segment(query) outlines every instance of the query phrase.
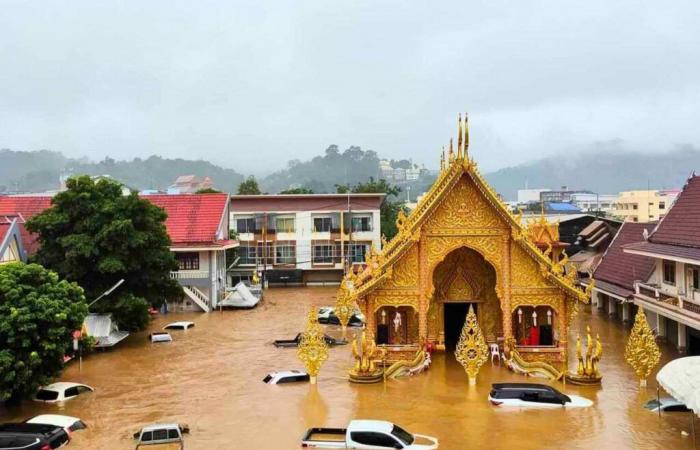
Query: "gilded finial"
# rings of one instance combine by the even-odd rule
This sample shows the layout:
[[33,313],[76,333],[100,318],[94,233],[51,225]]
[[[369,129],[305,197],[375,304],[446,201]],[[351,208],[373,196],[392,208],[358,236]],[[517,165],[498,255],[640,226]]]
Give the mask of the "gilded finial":
[[450,137],[449,154],[448,152],[449,158],[449,162],[452,162],[454,159],[453,143],[453,139],[451,138]]
[[445,167],[445,149],[443,145],[440,161],[440,170],[443,171]]
[[468,125],[468,117],[467,113],[465,113],[463,129],[464,130],[463,147],[463,158],[468,159],[469,136]]
[[461,158],[462,156],[463,138],[463,125],[462,121],[461,112],[458,117],[458,133],[457,154],[457,158]]

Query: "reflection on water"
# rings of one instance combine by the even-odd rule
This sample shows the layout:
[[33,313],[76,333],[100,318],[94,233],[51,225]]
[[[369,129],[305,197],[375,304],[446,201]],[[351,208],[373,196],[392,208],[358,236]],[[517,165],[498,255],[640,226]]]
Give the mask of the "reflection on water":
[[[60,406],[29,402],[10,409],[0,409],[1,421],[18,420],[40,413],[60,413],[81,417],[91,428],[75,434],[70,449],[132,449],[132,435],[141,425],[158,421],[187,423],[191,429],[186,449],[295,449],[307,426],[345,426],[351,418],[373,418],[394,421],[412,431],[439,437],[442,449],[489,448],[541,449],[546,448],[693,448],[690,439],[681,437],[681,430],[690,430],[690,418],[687,414],[658,416],[643,409],[642,404],[657,393],[651,377],[649,388],[641,392],[630,368],[624,363],[623,354],[628,331],[599,313],[584,309],[577,319],[580,330],[590,323],[593,333],[600,333],[605,352],[600,366],[604,376],[602,388],[568,386],[558,388],[593,399],[594,407],[576,410],[508,410],[492,407],[487,400],[491,382],[528,380],[497,365],[485,364],[474,387],[468,386],[466,375],[452,355],[436,355],[429,373],[376,385],[353,385],[346,381],[346,372],[352,363],[349,346],[333,347],[316,386],[307,384],[268,386],[260,381],[268,371],[301,368],[294,349],[278,349],[271,345],[272,339],[291,338],[302,329],[308,307],[334,303],[335,288],[270,289],[265,300],[256,310],[203,314],[174,314],[158,318],[150,327],[155,331],[170,321],[193,320],[197,325],[189,331],[172,331],[173,343],[149,344],[146,333],[135,334],[116,350],[92,355],[84,360],[82,373],[76,363],[69,366],[61,379],[86,383],[96,388],[96,392]],[[330,326],[326,332],[338,338],[338,329]],[[665,349],[663,363],[674,353]]]

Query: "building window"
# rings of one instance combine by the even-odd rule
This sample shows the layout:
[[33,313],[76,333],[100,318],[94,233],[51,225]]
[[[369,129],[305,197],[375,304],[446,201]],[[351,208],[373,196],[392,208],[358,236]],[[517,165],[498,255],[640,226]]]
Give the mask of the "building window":
[[314,232],[330,232],[332,227],[332,222],[330,217],[318,217],[313,219]]
[[176,257],[178,264],[179,270],[199,270],[199,252],[176,252]]
[[365,259],[365,253],[369,250],[370,244],[348,244],[346,255],[350,262],[355,263],[364,263]]
[[238,253],[240,257],[240,264],[245,265],[255,265],[257,256],[257,248],[254,246],[242,246],[238,248]]
[[700,290],[700,268],[698,267],[692,267],[692,266],[688,269],[688,273],[691,285],[691,289],[696,290]]
[[656,217],[653,215],[649,215],[649,219],[652,220]]
[[236,229],[238,233],[255,233],[255,218],[242,218],[240,219],[236,219]]
[[279,244],[279,243],[275,245],[275,264],[296,264],[296,257],[295,246],[292,244]]
[[665,209],[665,203],[664,201],[660,201],[659,204],[658,208],[661,209]]
[[351,220],[351,230],[354,232],[365,232],[372,231],[371,217],[367,216],[363,217],[353,217]]
[[270,265],[273,264],[274,257],[274,253],[272,247],[272,242],[268,241],[265,243],[260,240],[257,244],[257,260],[262,264]]
[[632,208],[633,210],[637,210],[638,208],[638,204],[634,203],[633,205],[632,203]]
[[671,261],[663,260],[663,282],[671,285],[675,285],[676,277],[676,267],[675,262]]
[[314,245],[313,250],[313,264],[328,264],[333,263],[333,253],[334,245]]
[[285,218],[285,217],[280,218],[276,218],[275,226],[277,233],[291,233],[295,232],[295,220],[293,217],[289,217]]
[[633,217],[632,220],[634,222],[638,222],[638,218],[637,217]]

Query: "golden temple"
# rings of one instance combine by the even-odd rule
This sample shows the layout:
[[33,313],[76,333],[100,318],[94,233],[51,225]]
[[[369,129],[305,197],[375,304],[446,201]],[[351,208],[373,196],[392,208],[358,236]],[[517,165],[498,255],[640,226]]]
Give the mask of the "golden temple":
[[440,350],[456,346],[470,304],[475,309],[478,322],[488,343],[497,345],[507,354],[514,344],[523,359],[530,361],[563,362],[566,358],[568,328],[578,309],[577,302],[587,303],[590,295],[576,286],[576,270],[567,270],[566,259],[552,258],[550,244],[543,248],[541,241],[558,242],[558,231],[539,223],[526,227],[488,184],[469,155],[469,134],[466,116],[458,120],[458,137],[455,151],[451,140],[447,156],[443,150],[440,175],[409,217],[400,212],[397,222],[398,234],[380,250],[371,249],[366,257],[366,267],[357,274],[349,271],[339,292],[339,304],[356,303],[366,317],[368,335],[398,357],[415,354],[415,347],[427,345]]

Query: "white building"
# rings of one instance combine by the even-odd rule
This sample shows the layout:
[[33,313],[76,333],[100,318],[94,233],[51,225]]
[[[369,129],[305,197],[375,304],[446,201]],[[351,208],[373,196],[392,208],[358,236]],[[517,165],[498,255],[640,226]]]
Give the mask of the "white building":
[[583,212],[599,212],[610,213],[614,210],[618,195],[616,194],[577,193],[571,194],[571,203],[578,207]]
[[339,283],[347,264],[363,264],[365,255],[371,245],[381,248],[380,207],[385,194],[309,194],[305,195],[231,195],[231,230],[236,231],[240,246],[238,252],[240,259],[238,265],[230,270],[231,283],[249,278],[256,269],[269,284],[314,284]]
[[517,192],[517,203],[519,204],[536,203],[540,202],[540,192],[548,192],[552,189],[519,189]]

